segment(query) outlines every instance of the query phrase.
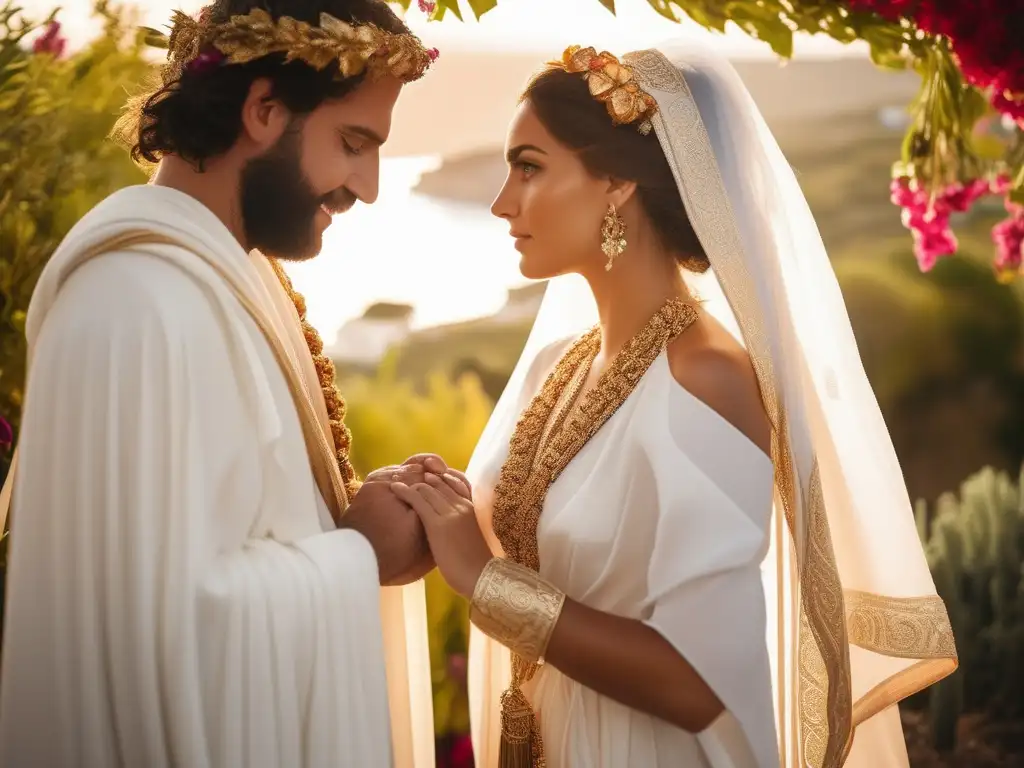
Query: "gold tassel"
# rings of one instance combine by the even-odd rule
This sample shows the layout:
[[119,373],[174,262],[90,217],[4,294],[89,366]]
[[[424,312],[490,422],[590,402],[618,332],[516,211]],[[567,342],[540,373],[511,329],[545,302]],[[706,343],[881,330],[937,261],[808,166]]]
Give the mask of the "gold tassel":
[[501,734],[498,764],[499,768],[534,768],[534,749],[533,738],[535,727],[535,720],[532,708],[517,684],[513,682],[512,686],[501,695]]

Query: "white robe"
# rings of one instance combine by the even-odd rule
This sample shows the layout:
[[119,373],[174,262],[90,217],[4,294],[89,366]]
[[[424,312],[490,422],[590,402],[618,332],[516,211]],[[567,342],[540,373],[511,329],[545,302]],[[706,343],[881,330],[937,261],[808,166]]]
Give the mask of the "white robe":
[[[702,733],[691,733],[603,696],[546,665],[522,688],[538,716],[548,768],[777,768],[779,762],[773,707],[765,596],[760,567],[770,542],[773,470],[771,461],[741,433],[675,381],[663,351],[621,407],[579,453],[549,489],[537,530],[541,573],[573,599],[595,609],[644,622],[662,634],[712,687],[727,711]],[[469,670],[472,729],[479,768],[495,768],[500,731],[499,696],[509,680],[509,652],[474,628],[471,636]],[[488,531],[493,488],[508,449],[484,459],[474,487],[478,510]],[[542,350],[527,378],[518,408],[524,408],[567,345],[562,344]]]
[[[0,766],[291,768],[433,766],[432,731],[422,589],[380,590],[373,548],[356,532],[335,529],[313,473],[295,401],[267,339],[210,263],[221,269],[267,315],[309,389],[312,364],[286,298],[260,255],[247,255],[217,218],[191,197],[164,187],[133,187],[114,194],[77,224],[47,266],[34,295],[28,319],[30,367],[15,483],[0,698]],[[168,236],[190,247],[159,245],[109,253],[66,272],[82,251],[120,232],[141,228]],[[405,620],[425,637],[405,647]],[[386,622],[399,633],[382,636],[382,606]],[[316,412],[324,418],[322,396],[316,390]]]

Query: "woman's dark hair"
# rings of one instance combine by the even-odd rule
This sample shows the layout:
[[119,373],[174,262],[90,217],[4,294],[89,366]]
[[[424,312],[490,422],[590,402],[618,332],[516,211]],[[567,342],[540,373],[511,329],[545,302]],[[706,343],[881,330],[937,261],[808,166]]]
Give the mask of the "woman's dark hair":
[[557,141],[575,152],[589,173],[597,177],[609,177],[636,182],[639,201],[663,247],[672,252],[683,267],[698,274],[704,272],[711,266],[685,211],[674,177],[657,138],[653,133],[642,135],[635,124],[614,125],[605,105],[591,95],[585,80],[578,74],[552,67],[537,74],[526,87],[522,99],[530,102],[543,125]]
[[[201,168],[204,162],[227,151],[240,136],[242,107],[254,81],[265,77],[272,82],[274,96],[296,115],[307,115],[325,101],[342,97],[359,85],[364,75],[336,80],[337,63],[318,71],[301,62],[285,63],[283,54],[272,54],[245,64],[223,66],[204,71],[169,72],[166,67],[159,80],[146,92],[132,99],[114,128],[112,137],[128,148],[137,163],[156,163],[163,155],[174,154]],[[214,24],[227,22],[233,15],[244,15],[256,8],[264,9],[275,19],[285,15],[317,26],[322,12],[353,24],[372,23],[386,31],[398,34],[408,33],[409,29],[382,0],[216,0],[202,12]]]

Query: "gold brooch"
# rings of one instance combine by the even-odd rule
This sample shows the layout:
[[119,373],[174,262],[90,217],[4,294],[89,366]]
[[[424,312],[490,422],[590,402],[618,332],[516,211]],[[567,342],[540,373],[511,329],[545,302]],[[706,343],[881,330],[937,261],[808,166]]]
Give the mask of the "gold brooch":
[[349,24],[328,14],[321,14],[319,27],[287,16],[275,19],[263,9],[255,8],[249,14],[232,16],[226,23],[210,24],[206,15],[197,20],[179,11],[174,12],[170,37],[149,28],[147,38],[154,45],[169,48],[168,58],[181,66],[201,71],[224,64],[243,64],[268,55],[283,53],[287,61],[301,61],[319,71],[337,61],[341,78],[353,77],[367,70],[371,78],[389,75],[406,82],[418,79],[437,57],[436,49],[426,49],[415,35],[389,33],[372,24]]
[[654,98],[642,90],[635,78],[632,69],[607,52],[597,53],[595,48],[575,45],[567,48],[563,54],[561,62],[551,62],[569,72],[582,74],[588,85],[591,96],[604,103],[615,124],[639,123],[638,129],[645,136],[652,130],[651,118],[657,111],[657,104]]

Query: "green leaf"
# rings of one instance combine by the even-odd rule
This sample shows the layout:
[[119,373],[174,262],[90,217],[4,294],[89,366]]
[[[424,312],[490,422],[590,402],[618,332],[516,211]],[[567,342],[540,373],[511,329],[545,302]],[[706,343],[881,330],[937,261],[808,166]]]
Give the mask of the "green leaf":
[[[497,0],[467,0],[478,21],[485,13],[497,6]],[[607,1],[605,0],[601,0],[602,4]],[[608,3],[614,0],[607,0]]]
[[168,36],[164,33],[158,30],[148,27],[142,26],[140,29],[144,43],[152,48],[164,49],[168,49]]
[[673,0],[689,17],[706,29],[723,32],[730,17],[727,11],[723,12],[720,8],[707,8],[699,6],[688,0]]
[[887,25],[867,25],[861,30],[860,37],[869,43],[871,61],[883,69],[900,70],[906,69],[909,63],[904,51],[902,36],[898,30],[894,33],[891,27]]
[[654,10],[662,16],[674,22],[678,22],[679,20],[672,8],[671,3],[667,0],[648,0],[649,3]]
[[780,56],[787,59],[792,57],[793,49],[793,33],[777,12],[774,12],[769,8],[751,3],[736,3],[728,5],[728,12],[731,20],[748,34],[753,37],[768,43],[774,52]]
[[994,112],[985,94],[973,87],[961,87],[959,91],[959,111],[961,126],[967,131],[983,117]]
[[870,57],[873,63],[880,68],[895,71],[905,70],[908,65],[907,59],[898,51],[894,51],[888,47],[870,44]]
[[436,17],[441,19],[441,16],[445,10],[451,11],[459,21],[463,20],[461,9],[459,7],[458,0],[438,0],[438,8],[436,12]]
[[1006,147],[1005,143],[995,136],[989,135],[970,136],[969,145],[972,152],[981,159],[994,162],[1003,158],[1006,152]]

